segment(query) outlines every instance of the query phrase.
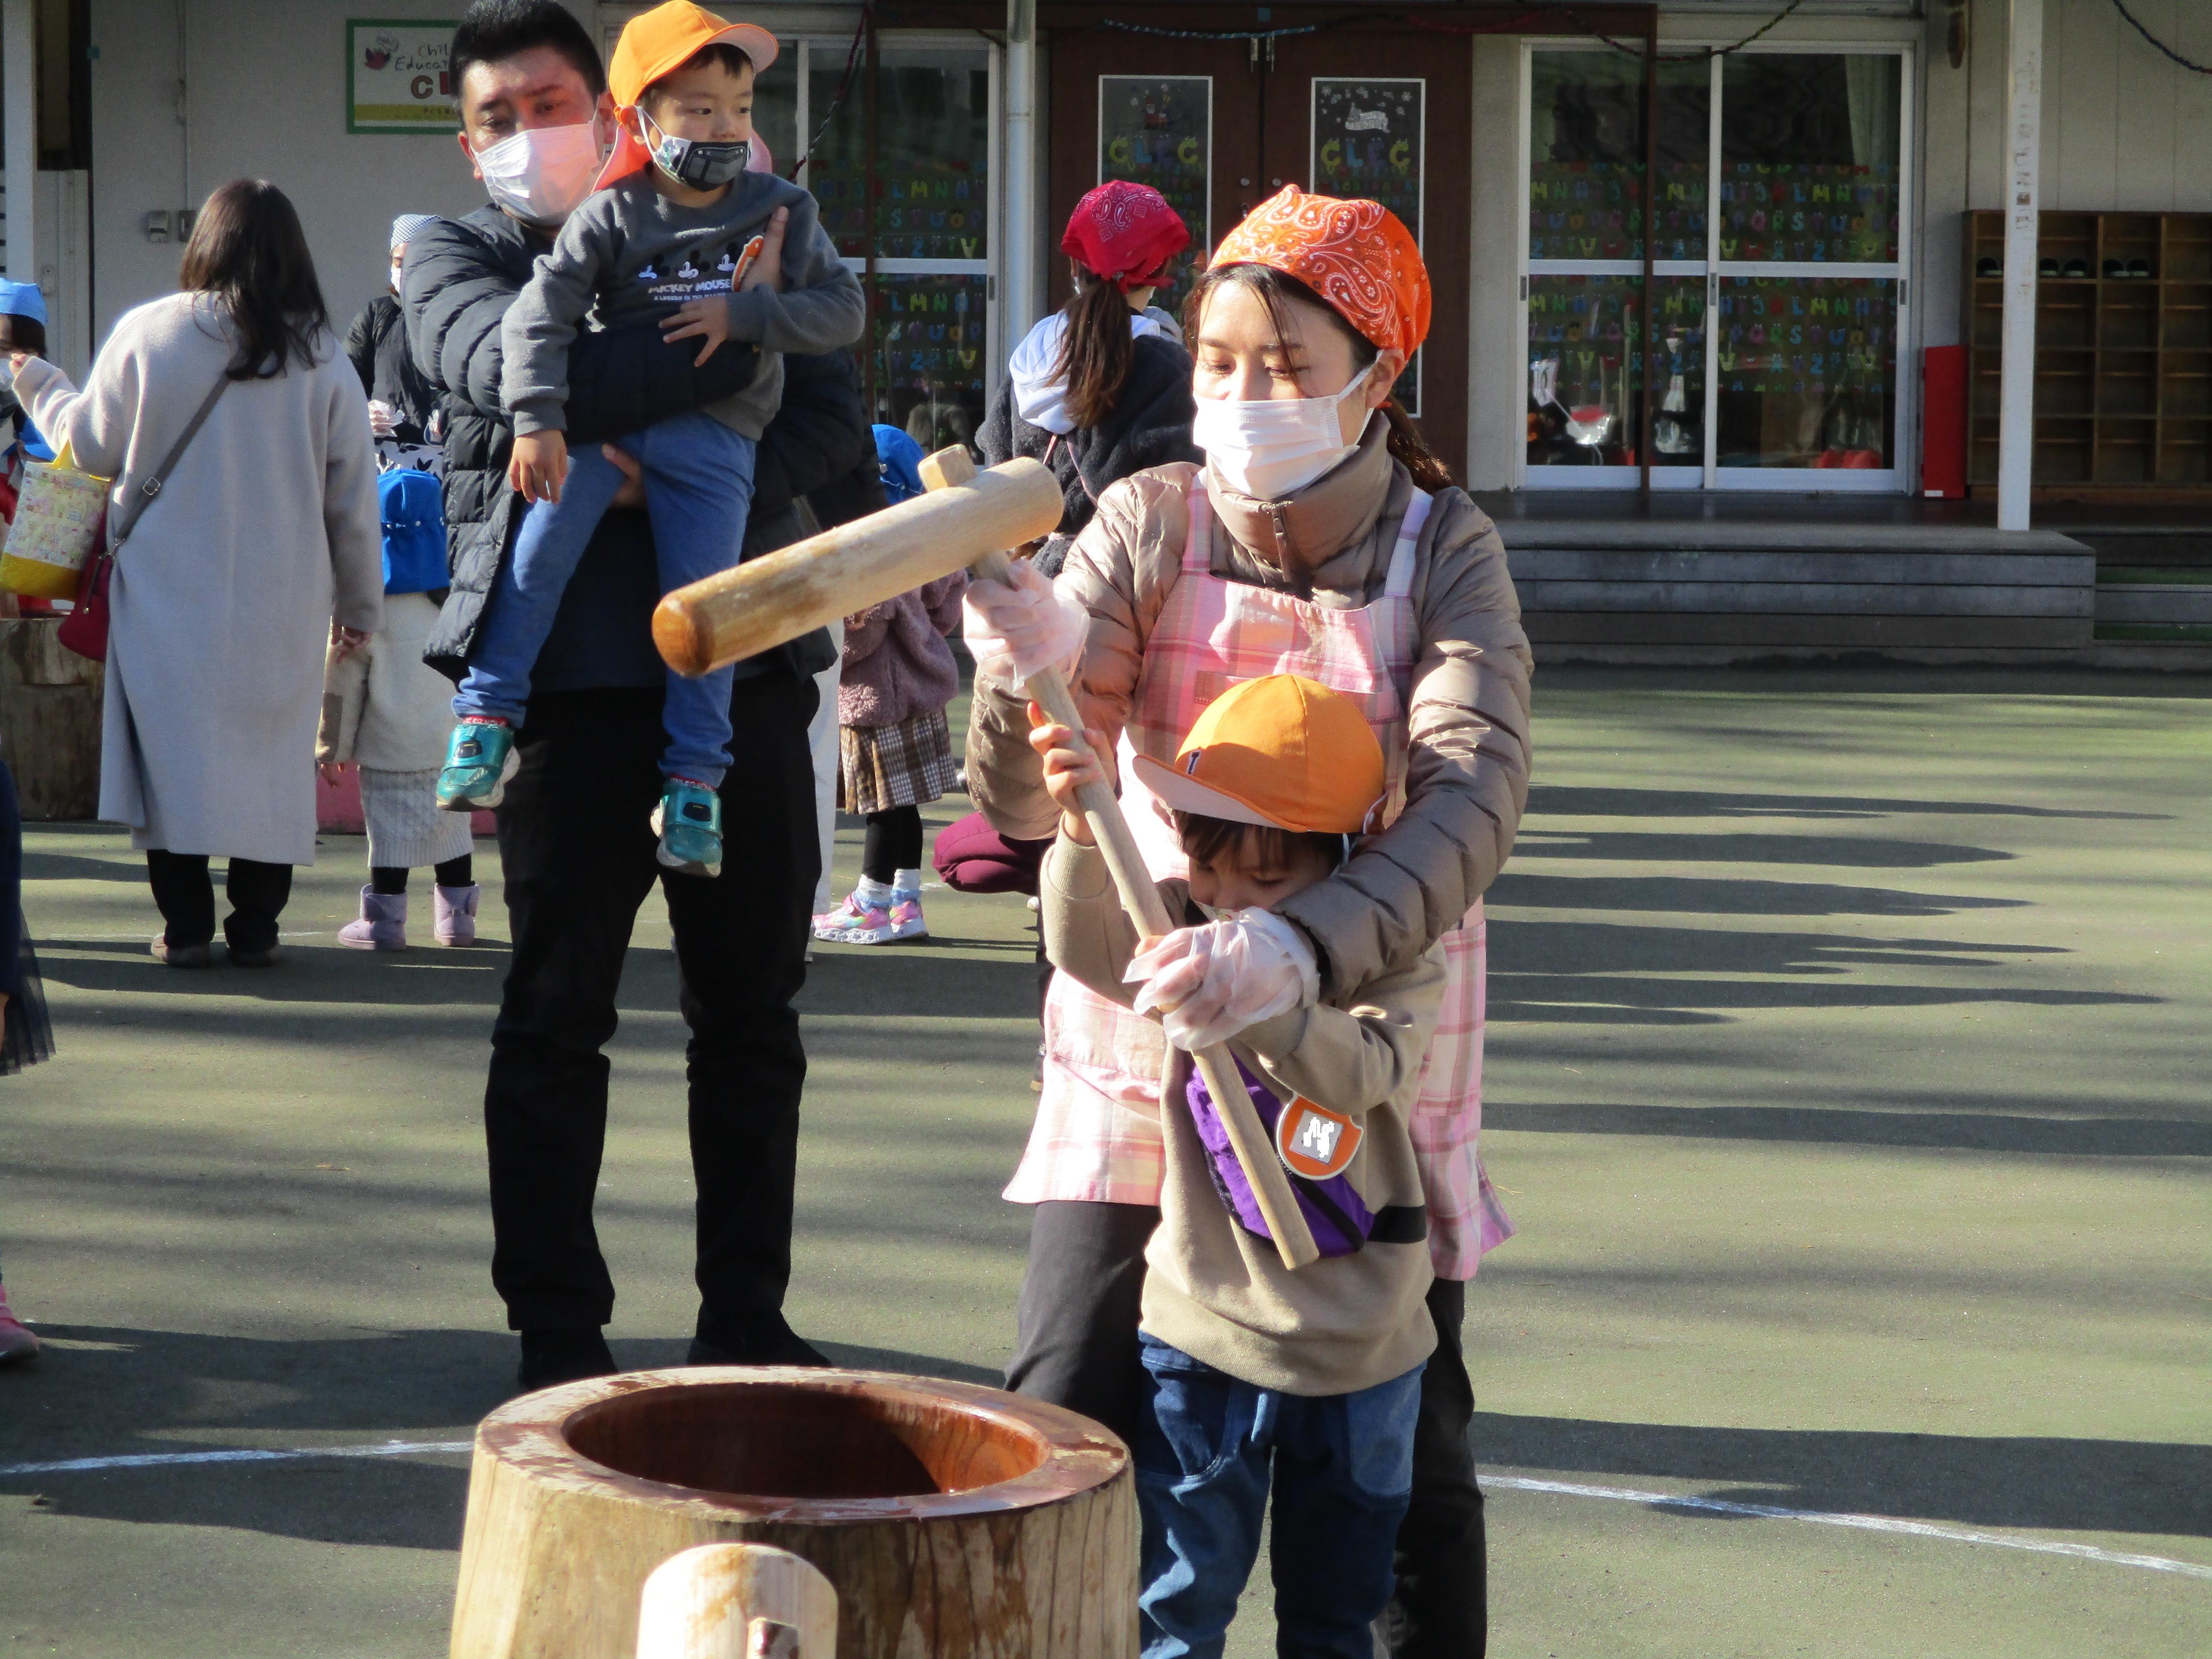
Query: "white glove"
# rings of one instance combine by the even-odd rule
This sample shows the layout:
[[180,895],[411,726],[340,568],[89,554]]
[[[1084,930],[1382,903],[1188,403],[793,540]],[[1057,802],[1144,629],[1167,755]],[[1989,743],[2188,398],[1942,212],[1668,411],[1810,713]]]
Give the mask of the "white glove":
[[1188,1053],[1224,1041],[1252,1025],[1315,1001],[1318,993],[1317,965],[1311,945],[1293,926],[1271,912],[1255,907],[1200,927],[1178,929],[1138,952],[1124,975],[1125,982],[1144,981],[1133,1002],[1139,1013],[1163,1011],[1163,1030],[1173,1046]]
[[1069,665],[1080,656],[1088,630],[1088,615],[1072,601],[1058,594],[1053,583],[1027,559],[1012,562],[1012,586],[988,580],[971,581],[963,598],[963,635],[981,671],[1021,690],[1030,675],[1045,667]]

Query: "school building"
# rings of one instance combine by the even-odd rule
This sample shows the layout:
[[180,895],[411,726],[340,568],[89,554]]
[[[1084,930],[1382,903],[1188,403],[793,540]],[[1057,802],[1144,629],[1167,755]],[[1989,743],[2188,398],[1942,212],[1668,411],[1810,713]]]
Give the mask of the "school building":
[[[1153,184],[1182,211],[1202,251],[1281,183],[1384,200],[1420,239],[1436,288],[1434,325],[1404,388],[1431,439],[1502,520],[1541,654],[1695,660],[1847,650],[2212,666],[2212,538],[2197,534],[2212,487],[2212,7],[2187,0],[1687,0],[1663,4],[1278,0],[1267,5],[1115,0],[885,0],[885,3],[726,6],[775,30],[785,52],[759,87],[757,125],[782,171],[795,162],[872,297],[875,408],[933,445],[972,434],[1020,332],[1068,292],[1058,233],[1079,194],[1108,177]],[[47,287],[61,361],[78,371],[119,311],[169,289],[193,203],[240,173],[271,177],[300,204],[334,310],[349,316],[383,282],[385,228],[399,211],[465,212],[483,199],[454,144],[443,57],[454,0],[0,0],[8,270]],[[610,45],[635,4],[572,5]]]

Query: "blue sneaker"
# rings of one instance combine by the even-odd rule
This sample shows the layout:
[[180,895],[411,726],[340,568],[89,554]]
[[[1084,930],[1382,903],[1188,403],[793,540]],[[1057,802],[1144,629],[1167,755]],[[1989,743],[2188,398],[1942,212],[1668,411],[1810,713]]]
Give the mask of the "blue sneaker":
[[712,878],[720,874],[722,856],[721,805],[718,793],[688,780],[668,778],[661,800],[652,815],[653,828],[660,839],[656,856],[662,866],[683,873]]
[[520,757],[514,748],[514,731],[509,724],[466,720],[456,726],[451,734],[448,754],[435,791],[438,806],[449,811],[466,812],[498,806],[503,799],[505,787],[520,768]]

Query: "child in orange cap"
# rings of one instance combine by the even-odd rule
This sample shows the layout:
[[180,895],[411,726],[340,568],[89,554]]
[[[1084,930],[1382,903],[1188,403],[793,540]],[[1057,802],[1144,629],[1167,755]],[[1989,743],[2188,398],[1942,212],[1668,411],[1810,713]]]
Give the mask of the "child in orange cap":
[[[1076,791],[1099,767],[1042,719],[1033,740],[1062,820],[1041,878],[1044,933],[1056,969],[1137,1013],[1160,1009],[1170,1048],[1160,1098],[1166,1158],[1160,1222],[1147,1247],[1139,1340],[1147,1384],[1133,1443],[1141,1522],[1142,1626],[1146,1659],[1218,1655],[1256,1553],[1272,1479],[1278,1646],[1285,1654],[1364,1656],[1394,1587],[1394,1543],[1409,1501],[1421,1371],[1437,1340],[1424,1300],[1431,1279],[1423,1184],[1407,1124],[1446,979],[1441,946],[1321,1000],[1266,994],[1253,1006],[1236,1006],[1241,984],[1274,982],[1250,957],[1282,947],[1277,906],[1330,876],[1378,817],[1388,790],[1382,749],[1357,702],[1306,678],[1273,674],[1230,689],[1200,714],[1170,767],[1140,755],[1134,763],[1153,795],[1170,809],[1191,874],[1160,886],[1182,927],[1163,942],[1138,939],[1077,806]],[[1182,1049],[1224,1018],[1240,1026],[1230,1044],[1322,1255],[1296,1273],[1284,1268],[1208,1094]],[[1206,1000],[1225,980],[1227,1010]]]
[[[587,314],[601,328],[657,319],[669,339],[699,339],[701,363],[726,340],[757,345],[762,366],[747,390],[702,410],[670,416],[616,442],[641,465],[663,592],[738,564],[752,493],[757,441],[781,402],[782,352],[824,353],[859,339],[866,310],[860,288],[821,225],[813,197],[769,172],[750,170],[754,80],[777,56],[775,37],[753,24],[732,24],[687,0],[669,0],[627,24],[609,66],[623,133],[598,191],[576,209],[503,319],[501,394],[516,432],[509,480],[532,503],[501,569],[453,708],[459,719],[438,790],[440,805],[455,811],[495,805],[519,763],[514,732],[567,582],[625,475],[592,445],[571,458],[563,437],[568,346]],[[719,875],[721,856],[720,788],[729,763],[731,668],[692,679],[669,674],[663,797],[653,816],[661,865],[686,874]],[[781,230],[781,258],[757,258]]]

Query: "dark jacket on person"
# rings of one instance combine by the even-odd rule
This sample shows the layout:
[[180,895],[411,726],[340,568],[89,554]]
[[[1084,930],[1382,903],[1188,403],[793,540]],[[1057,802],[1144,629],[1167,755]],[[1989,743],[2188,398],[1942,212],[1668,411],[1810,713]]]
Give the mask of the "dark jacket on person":
[[411,358],[404,316],[398,301],[388,292],[376,296],[352,322],[344,341],[344,353],[360,377],[365,394],[373,400],[384,402],[394,410],[394,424],[403,441],[422,443],[439,394]]
[[[459,220],[442,220],[416,235],[403,272],[408,337],[417,368],[442,395],[447,424],[445,500],[453,585],[424,659],[457,681],[465,670],[488,596],[520,520],[520,498],[505,480],[514,434],[501,398],[501,323],[550,240],[489,204]],[[533,691],[665,685],[665,668],[652,642],[649,619],[660,595],[649,521],[643,511],[611,510],[604,516],[568,585],[532,674]],[[568,443],[611,442],[673,415],[697,410],[742,390],[757,370],[757,349],[730,341],[697,366],[694,343],[663,341],[656,325],[579,335],[569,352]],[[787,360],[787,375],[809,390],[787,389],[783,410],[762,441],[749,552],[775,544],[774,523],[791,513],[793,496],[845,472],[872,442],[850,368],[830,358]],[[825,629],[738,665],[740,678],[777,671],[808,678],[836,659]]]
[[1152,335],[1134,340],[1131,372],[1108,418],[1095,428],[1079,428],[1054,443],[1054,434],[1024,422],[1015,409],[1012,379],[1003,381],[976,441],[988,465],[999,465],[1018,455],[1046,459],[1061,483],[1066,510],[1056,534],[1071,538],[1090,522],[1098,498],[1109,485],[1139,471],[1175,462],[1202,463],[1204,458],[1190,441],[1195,411],[1191,386],[1194,363],[1188,351],[1165,337]]

